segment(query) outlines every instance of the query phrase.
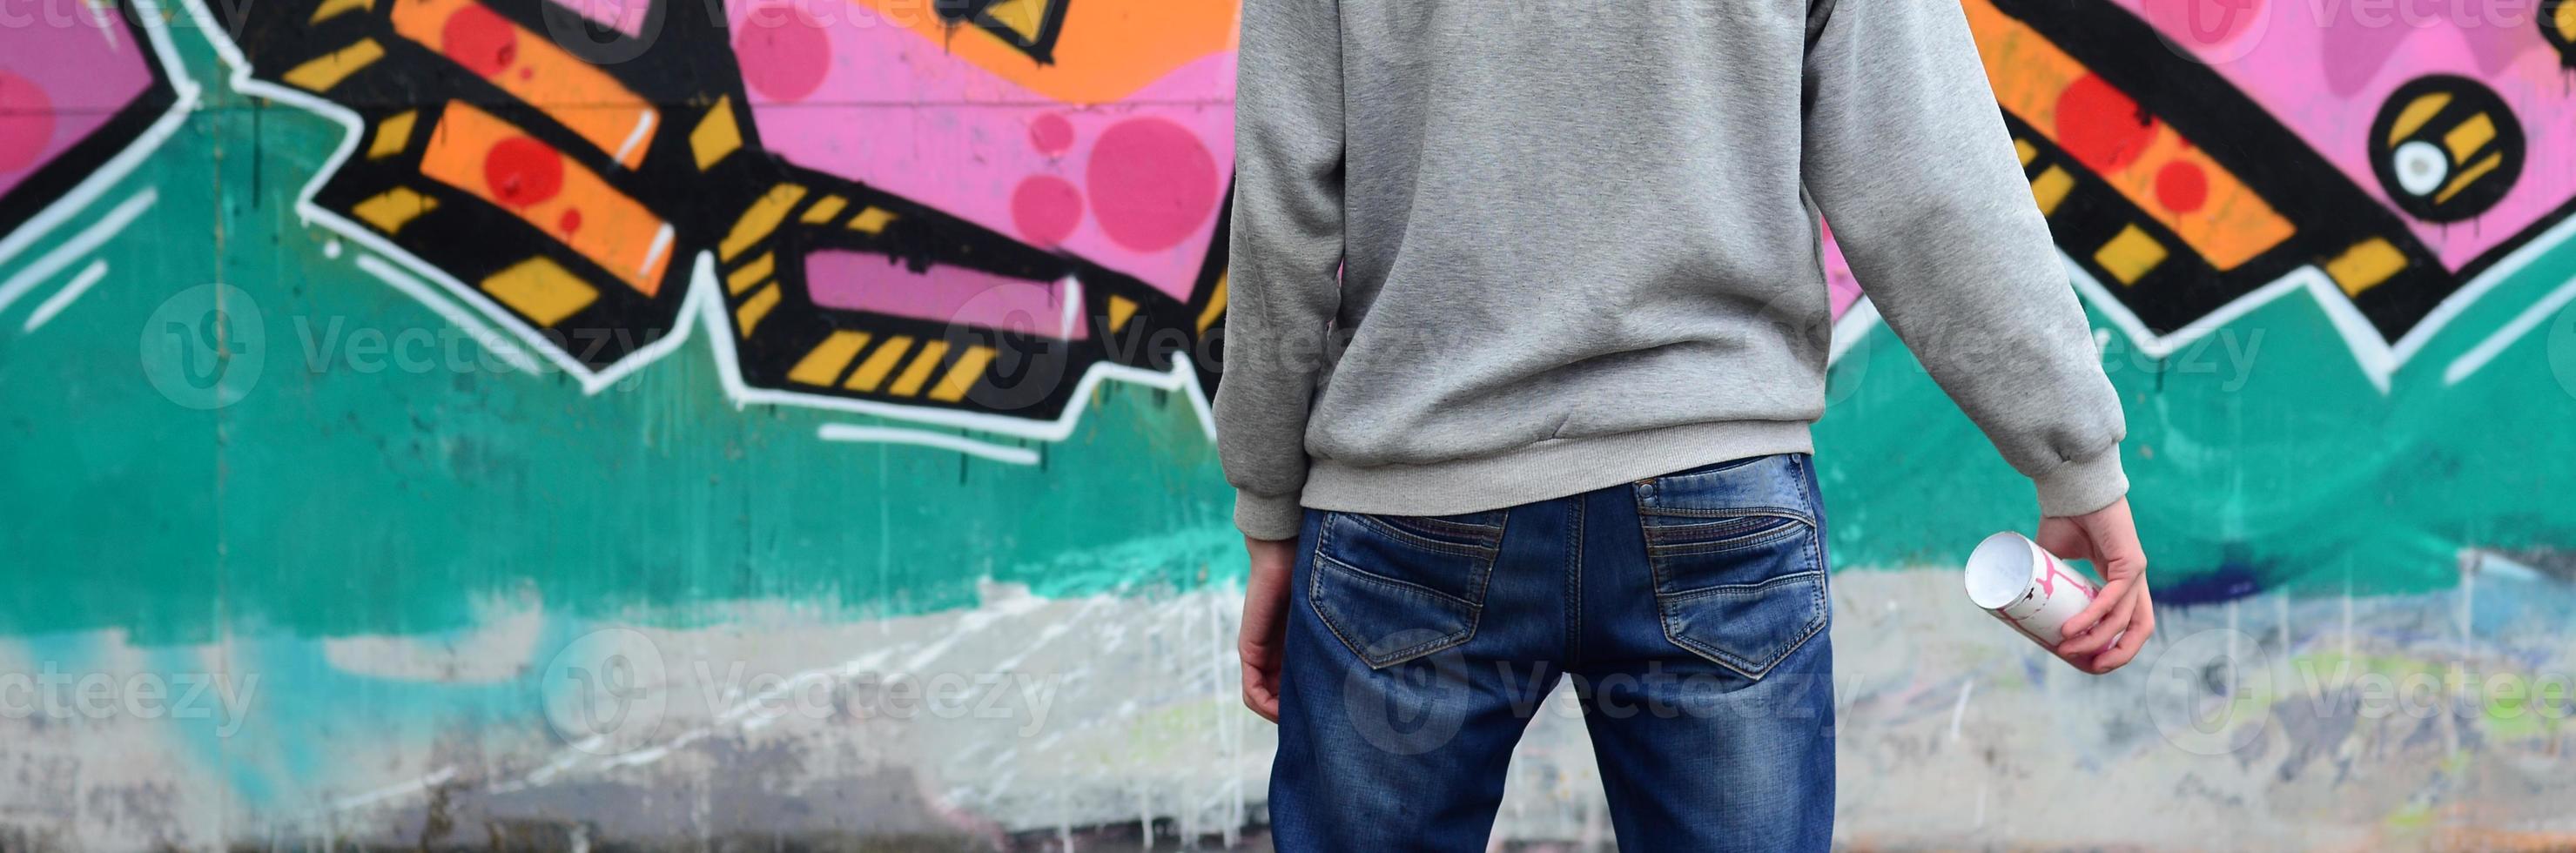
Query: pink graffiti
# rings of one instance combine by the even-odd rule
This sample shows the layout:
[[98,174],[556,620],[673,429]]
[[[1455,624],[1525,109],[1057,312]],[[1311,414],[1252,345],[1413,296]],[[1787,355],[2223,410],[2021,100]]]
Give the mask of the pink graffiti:
[[938,266],[926,273],[914,272],[881,254],[824,249],[805,256],[811,296],[820,307],[852,310],[1031,333],[1066,340],[1082,340],[1090,336],[1081,312],[1067,312],[1062,284],[1043,285],[953,266]]
[[53,138],[55,114],[44,91],[31,81],[12,73],[0,70],[0,172],[12,173],[24,170],[38,161]]
[[803,19],[738,1],[727,12],[738,29],[754,18],[796,22],[772,29],[802,31],[796,36],[738,36],[736,43],[762,145],[797,164],[866,183],[1038,246],[1060,249],[1139,279],[1177,298],[1188,299],[1207,257],[1233,156],[1231,97],[1235,59],[1230,50],[1200,58],[1110,104],[1066,105],[1000,77],[856,3]]
[[833,50],[819,23],[803,9],[776,4],[748,17],[736,30],[733,45],[746,82],[759,101],[786,103],[802,101],[819,88],[832,64]]
[[90,136],[150,87],[152,81],[146,47],[115,21],[116,11],[86,15],[75,15],[67,26],[21,26],[0,28],[0,194],[6,193],[47,163]]
[[[2403,17],[2386,4],[2324,4],[2254,0],[2112,0],[2148,20],[2175,44],[2185,46],[2303,139],[2359,189],[2389,204],[2370,162],[2370,129],[2383,104],[2401,85],[2425,75],[2446,74],[2478,79],[2501,96],[2523,128],[2534,164],[2576,142],[2576,109],[2569,109],[2570,85],[2559,58],[2540,36],[2532,5],[2490,13],[2475,4],[2429,3]],[[2456,270],[2489,253],[2576,197],[2576,170],[2528,167],[2502,200],[2470,223],[2433,223],[2398,214],[2447,267]]]
[[1831,315],[1839,321],[1862,296],[1861,288],[1848,263],[1828,227],[1823,230],[1823,263],[1827,280]]

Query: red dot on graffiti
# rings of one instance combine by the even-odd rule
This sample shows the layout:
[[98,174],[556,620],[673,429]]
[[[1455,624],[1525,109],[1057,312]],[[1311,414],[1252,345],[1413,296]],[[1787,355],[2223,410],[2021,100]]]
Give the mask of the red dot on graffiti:
[[1055,246],[1069,236],[1080,222],[1083,202],[1080,191],[1064,179],[1050,175],[1035,175],[1023,179],[1012,193],[1011,210],[1015,226],[1028,241],[1038,246]]
[[1149,252],[1173,247],[1207,222],[1219,198],[1219,178],[1213,156],[1193,133],[1170,120],[1141,117],[1121,122],[1100,135],[1090,156],[1086,177],[1093,215],[1112,241],[1132,251]]
[[2209,183],[2205,170],[2197,164],[2187,161],[2175,161],[2164,166],[2157,174],[2155,185],[2158,200],[2168,209],[2177,213],[2190,213],[2198,210],[2206,203]]
[[51,142],[55,128],[54,110],[49,97],[29,79],[0,70],[0,174],[35,165]]
[[578,208],[566,209],[559,218],[558,225],[558,230],[568,237],[575,233],[582,226],[583,218]]
[[544,202],[556,196],[561,188],[564,168],[561,155],[548,145],[527,137],[512,137],[496,144],[487,152],[484,162],[484,176],[488,190],[495,200],[507,207],[524,208]]
[[452,13],[442,27],[442,50],[452,60],[477,74],[488,78],[500,75],[516,62],[517,29],[512,23],[484,6],[469,4]]
[[2114,172],[2132,163],[2154,136],[2155,120],[2140,109],[2136,102],[2095,75],[2087,74],[2062,90],[2055,105],[2056,139],[2075,159],[2098,172]]
[[1039,116],[1031,122],[1029,130],[1031,144],[1035,150],[1048,157],[1060,157],[1068,151],[1074,142],[1074,130],[1070,122],[1060,114],[1048,113]]
[[752,13],[740,28],[733,45],[746,83],[756,92],[773,101],[798,101],[810,95],[820,86],[831,65],[831,44],[820,23],[799,9],[783,6],[772,6]]

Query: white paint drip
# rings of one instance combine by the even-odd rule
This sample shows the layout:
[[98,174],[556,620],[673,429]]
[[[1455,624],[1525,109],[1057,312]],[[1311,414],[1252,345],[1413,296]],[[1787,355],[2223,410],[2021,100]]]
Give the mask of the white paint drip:
[[2354,631],[2354,601],[2347,578],[2346,588],[2342,596],[2341,607],[2340,658],[2346,661],[2351,660]]
[[449,782],[457,776],[457,768],[451,765],[406,782],[333,801],[332,809],[336,811],[345,811],[362,808],[390,800],[416,795]]
[[2287,655],[2293,652],[2290,629],[2290,618],[2288,602],[2288,594],[2285,590],[2275,593],[2274,598],[2275,602],[2276,630],[2277,643],[2283,655]]
[[1024,650],[993,665],[992,669],[997,672],[1012,672],[1034,653],[1051,647],[1053,643],[1072,630],[1074,625],[1086,622],[1087,618],[1106,608],[1111,600],[1105,597],[1097,597],[1085,603],[1071,618],[1050,624],[1041,630],[1037,638]]
[[938,639],[906,661],[903,668],[907,671],[918,671],[955,647],[958,642],[969,636],[983,632],[1004,618],[1014,618],[1033,613],[1044,607],[1047,600],[1033,596],[1021,595],[1003,600],[997,605],[988,603],[987,608],[969,612]]
[[1961,733],[1964,716],[1976,684],[1973,678],[1963,683],[1955,701],[1948,728],[1948,740],[1954,744],[1961,739]]
[[[832,666],[801,671],[784,678],[777,685],[741,699],[716,714],[707,725],[694,726],[657,745],[602,759],[602,769],[636,767],[655,763],[729,726],[752,732],[776,723],[778,714],[769,707],[772,702],[806,686],[877,672],[884,662],[897,653],[919,649],[903,662],[906,670],[918,670],[953,648],[960,638],[992,629],[997,623],[1042,611],[1050,600],[1022,592],[991,596],[984,607],[964,614],[940,639],[924,647],[914,642],[878,649]],[[494,793],[522,790],[543,783],[583,763],[607,742],[596,734],[561,751],[542,768],[520,779],[497,783],[487,788]],[[1086,601],[1084,611],[1096,604]]]

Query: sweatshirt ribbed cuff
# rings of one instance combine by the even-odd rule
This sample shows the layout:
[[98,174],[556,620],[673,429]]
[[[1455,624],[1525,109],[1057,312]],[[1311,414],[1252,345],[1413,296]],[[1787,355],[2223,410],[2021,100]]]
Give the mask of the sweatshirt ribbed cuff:
[[2124,496],[2128,485],[2120,460],[2119,448],[2115,445],[2094,457],[2068,461],[2034,479],[2043,516],[2076,516],[2102,509]]
[[1298,538],[1302,526],[1303,510],[1298,495],[1264,496],[1238,489],[1235,513],[1235,523],[1239,530],[1251,538],[1266,540],[1289,540]]

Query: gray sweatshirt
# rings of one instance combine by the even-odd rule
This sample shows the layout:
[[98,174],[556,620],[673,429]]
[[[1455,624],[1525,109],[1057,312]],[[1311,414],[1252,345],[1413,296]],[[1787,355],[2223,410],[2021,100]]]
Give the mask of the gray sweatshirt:
[[1830,301],[1820,258],[1820,213],[1881,316],[2014,467],[2034,481],[2044,514],[2081,514],[2123,495],[2121,411],[1993,99],[1960,6],[1947,0],[1248,0],[1243,3],[1228,308],[1215,413],[1220,460],[1238,492],[1236,524],[1253,538],[1294,538],[1304,507],[1380,514],[1446,515],[1550,499],[1727,459],[1812,449],[1808,426],[1823,413]]

